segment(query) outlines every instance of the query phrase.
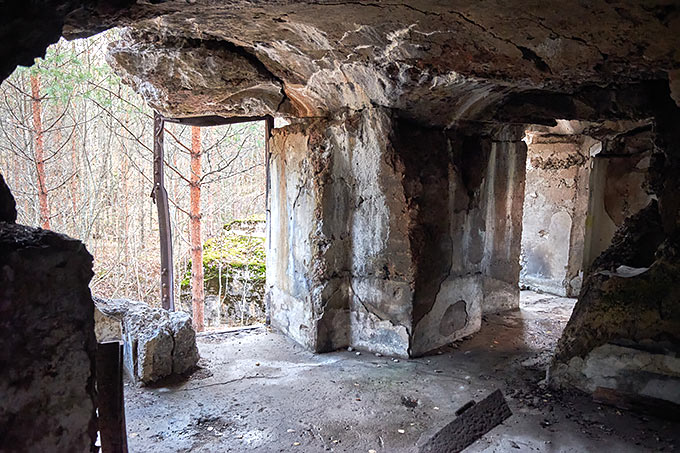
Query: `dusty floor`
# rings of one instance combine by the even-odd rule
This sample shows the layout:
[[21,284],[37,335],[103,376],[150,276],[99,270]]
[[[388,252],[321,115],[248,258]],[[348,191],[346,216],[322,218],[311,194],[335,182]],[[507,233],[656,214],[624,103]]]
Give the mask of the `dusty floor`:
[[213,452],[224,451],[293,452],[413,452],[435,432],[454,418],[454,411],[471,399],[481,399],[498,387],[505,393],[514,415],[468,448],[467,452],[594,452],[678,451],[680,447],[680,425],[600,406],[578,394],[559,394],[541,386],[545,365],[573,307],[573,300],[524,291],[521,311],[487,318],[480,333],[427,358],[397,361],[371,354],[343,351],[316,356],[279,334],[262,328],[238,333],[214,334],[198,337],[202,368],[181,384],[152,389],[125,385],[127,420],[130,452]]

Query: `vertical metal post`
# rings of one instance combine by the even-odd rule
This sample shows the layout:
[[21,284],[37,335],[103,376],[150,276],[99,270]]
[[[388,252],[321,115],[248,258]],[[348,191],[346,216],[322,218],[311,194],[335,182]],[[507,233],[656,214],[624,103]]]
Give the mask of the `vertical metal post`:
[[267,215],[267,220],[268,222],[269,204],[270,202],[269,197],[271,181],[270,180],[270,146],[269,141],[271,137],[271,133],[274,127],[274,118],[268,114],[265,118],[265,165],[266,179],[265,196],[266,194],[265,203],[265,208]]
[[116,341],[98,344],[96,358],[96,371],[98,410],[98,421],[101,441],[102,453],[128,453],[124,403],[123,376],[123,352],[121,343]]
[[159,226],[161,261],[161,286],[162,308],[169,310],[174,311],[174,292],[172,238],[167,192],[164,186],[164,151],[163,146],[164,124],[164,119],[158,112],[154,112],[154,189],[152,195],[157,205]]
[[[271,177],[270,172],[270,159],[271,155],[270,150],[270,142],[272,130],[274,129],[274,118],[270,115],[265,116],[265,172],[266,176],[265,187],[265,201],[266,223],[266,246],[268,250],[271,245],[271,223],[270,200]],[[265,296],[266,321],[266,325],[270,325],[270,320],[269,297]]]

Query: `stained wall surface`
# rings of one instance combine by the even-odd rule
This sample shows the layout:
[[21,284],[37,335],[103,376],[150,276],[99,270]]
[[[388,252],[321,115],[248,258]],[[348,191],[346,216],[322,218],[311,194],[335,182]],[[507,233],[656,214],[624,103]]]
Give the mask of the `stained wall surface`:
[[586,213],[588,208],[588,199],[590,164],[589,141],[582,135],[546,135],[533,133],[528,135],[528,155],[526,165],[526,188],[524,196],[524,208],[520,281],[522,285],[538,290],[562,296],[577,296],[581,286]]
[[267,273],[271,323],[305,346],[321,352],[348,346],[399,356],[420,355],[480,329],[482,313],[516,307],[518,303],[519,233],[521,226],[521,195],[524,183],[525,144],[516,136],[470,136],[397,119],[388,109],[372,109],[340,119],[311,121],[276,130],[271,142],[270,238]]
[[625,219],[638,212],[648,204],[652,198],[647,181],[653,152],[653,144],[650,130],[645,130],[639,133],[604,142],[604,149],[593,158],[591,177],[591,192],[589,200],[584,261],[585,268],[589,268],[597,257],[611,245],[615,232],[622,226]]

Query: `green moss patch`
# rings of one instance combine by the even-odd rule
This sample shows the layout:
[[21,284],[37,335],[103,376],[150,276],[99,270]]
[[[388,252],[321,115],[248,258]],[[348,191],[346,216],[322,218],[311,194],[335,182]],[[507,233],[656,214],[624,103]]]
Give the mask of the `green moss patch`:
[[[220,267],[223,276],[233,269],[243,270],[247,269],[251,280],[255,282],[264,282],[266,271],[265,241],[263,237],[240,235],[228,232],[220,236],[209,239],[203,244],[203,256],[204,280],[208,282],[218,278]],[[190,284],[191,270],[191,261],[189,261],[182,284],[182,288],[188,288]]]

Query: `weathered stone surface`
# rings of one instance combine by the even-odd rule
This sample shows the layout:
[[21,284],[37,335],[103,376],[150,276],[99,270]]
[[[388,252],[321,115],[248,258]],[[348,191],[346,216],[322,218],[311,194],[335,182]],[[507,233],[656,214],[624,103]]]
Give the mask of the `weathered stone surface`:
[[[587,364],[595,363],[606,368],[613,364],[603,361],[603,353],[616,353],[606,344],[614,344],[637,350],[647,350],[648,345],[662,345],[652,353],[665,354],[672,361],[680,343],[680,251],[680,195],[677,175],[680,168],[680,132],[677,127],[680,111],[668,94],[649,97],[655,106],[651,128],[643,123],[627,132],[617,134],[603,144],[602,158],[610,160],[603,168],[608,171],[599,172],[597,164],[593,169],[593,179],[596,190],[592,190],[589,224],[602,225],[596,221],[599,216],[622,222],[617,230],[609,233],[611,245],[598,256],[588,244],[588,226],[586,230],[586,263],[591,263],[587,270],[578,303],[559,343],[550,371],[554,385],[575,385],[590,392],[599,378]],[[643,395],[645,378],[650,385],[657,385],[659,380],[665,381],[664,388],[672,388],[678,377],[670,370],[660,368],[650,374],[645,369],[652,356],[640,359],[638,354],[617,354],[624,366],[611,368],[613,390],[632,395]],[[667,392],[659,397],[674,401]],[[599,202],[599,209],[592,209],[594,199]]]
[[646,267],[634,266],[632,270],[623,263],[612,272],[601,267],[593,271],[587,278],[572,317],[565,330],[556,352],[556,360],[565,362],[575,356],[583,357],[592,349],[613,340],[624,339],[635,341],[668,339],[674,343],[680,342],[680,289],[677,285],[677,277],[680,271],[679,263],[666,259],[658,259]]
[[122,324],[119,318],[103,313],[99,306],[95,305],[94,317],[95,323],[95,335],[98,343],[102,343],[114,341],[121,341],[123,337],[122,334]]
[[14,223],[17,217],[16,204],[14,198],[11,193],[3,178],[2,174],[0,174],[0,222]]
[[578,356],[571,358],[568,363],[555,367],[554,376],[560,386],[570,385],[592,394],[599,388],[609,389],[628,394],[651,398],[655,400],[663,400],[680,405],[680,358],[677,351],[667,349],[668,344],[659,343],[649,340],[635,343],[621,345],[608,343],[593,349],[583,358]]
[[96,342],[94,332],[93,304],[88,285],[92,276],[92,258],[81,242],[53,232],[12,224],[0,222],[0,334],[2,341],[0,356],[0,451],[62,451],[85,452],[93,450],[97,432],[94,368]]
[[179,117],[194,115],[253,116],[276,113],[285,99],[281,84],[266,68],[261,62],[236,46],[223,41],[207,41],[167,37],[168,42],[160,43],[151,37],[152,42],[144,42],[145,35],[133,36],[129,33],[125,38],[110,47],[110,64],[121,73],[135,74],[128,81],[155,108]]
[[[257,218],[235,220],[224,226],[224,231],[218,235],[208,239],[203,245],[204,288],[205,292],[204,322],[206,326],[217,327],[224,325],[247,325],[265,323],[267,314],[264,301],[266,278],[266,257],[265,238],[266,220]],[[181,286],[180,302],[182,310],[190,313],[192,309],[190,281],[192,276],[189,262]]]
[[[664,0],[641,4],[614,4],[601,0],[587,3],[570,2],[558,8],[523,2],[457,2],[455,6],[432,1],[411,3],[351,2],[254,2],[234,1],[223,3],[199,0],[190,4],[179,0],[151,3],[123,1],[103,4],[76,0],[57,0],[29,7],[17,1],[4,2],[0,14],[10,19],[3,24],[2,78],[17,64],[30,64],[32,57],[42,54],[47,43],[57,41],[61,28],[68,37],[79,37],[99,31],[106,27],[149,19],[142,27],[163,32],[190,34],[198,39],[230,41],[253,53],[289,84],[288,91],[311,98],[320,89],[334,89],[360,102],[368,98],[376,102],[419,86],[423,95],[431,86],[434,97],[456,99],[452,92],[469,78],[487,79],[487,84],[476,82],[477,98],[500,96],[510,81],[518,86],[546,86],[553,89],[581,83],[618,82],[664,76],[663,72],[678,69],[678,11],[675,5]],[[475,96],[466,96],[460,103],[473,103]]]
[[[258,61],[283,84],[288,106],[283,110],[294,112],[294,116],[319,116],[347,108],[357,110],[375,105],[396,108],[415,118],[426,119],[431,123],[445,124],[462,119],[482,118],[485,109],[500,102],[509,94],[534,89],[569,92],[580,86],[610,83],[621,84],[665,76],[660,73],[678,68],[678,38],[674,37],[680,22],[675,8],[612,5],[602,1],[583,5],[575,3],[569,5],[569,15],[562,14],[562,8],[546,8],[542,5],[466,2],[456,4],[455,8],[434,2],[421,2],[416,6],[398,3],[346,2],[341,4],[269,2],[265,5],[235,2],[223,6],[200,1],[193,6],[165,1],[158,11],[163,17],[135,23],[135,38],[141,45],[151,45],[157,54],[182,48],[186,39],[196,40],[201,46],[221,42],[233,47],[234,53],[245,53]],[[136,46],[130,42],[117,47],[116,52]],[[127,79],[137,77],[133,66]]]
[[120,323],[122,327],[122,338],[116,339],[124,341],[124,359],[125,367],[131,377],[136,381],[147,384],[172,375],[182,375],[194,369],[198,361],[199,357],[190,316],[183,312],[172,312],[159,308],[151,308],[145,303],[119,299],[111,300],[95,299],[97,307],[104,315],[104,325],[97,328],[101,332],[110,332],[116,329],[108,327]]
[[181,312],[172,312],[170,315],[170,327],[173,335],[172,370],[173,374],[184,374],[194,369],[198,361],[199,357],[195,339],[195,333],[192,326],[191,318],[187,313]]
[[551,369],[553,385],[574,385],[586,391],[593,391],[599,386],[676,402],[679,377],[674,362],[680,342],[680,287],[677,282],[680,271],[680,242],[677,235],[659,243],[663,238],[656,202],[627,220],[614,238],[613,245],[597,259],[585,281],[578,303],[559,343]]

